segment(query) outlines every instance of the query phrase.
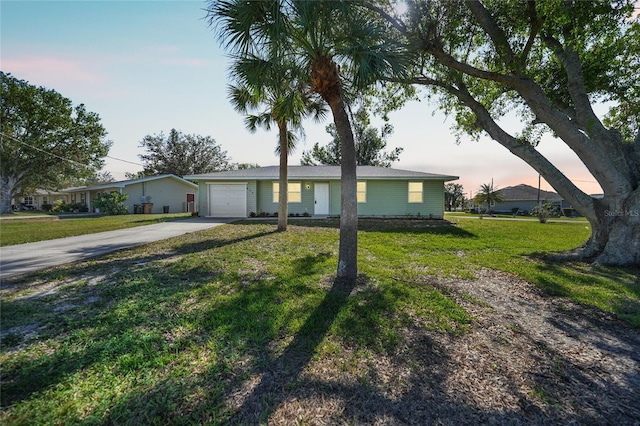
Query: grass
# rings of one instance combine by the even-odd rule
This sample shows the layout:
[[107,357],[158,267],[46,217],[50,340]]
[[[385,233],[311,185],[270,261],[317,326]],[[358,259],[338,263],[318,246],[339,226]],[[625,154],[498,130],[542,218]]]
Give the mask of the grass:
[[[540,252],[574,248],[590,235],[584,224],[461,220],[457,227],[422,227],[420,221],[363,221],[359,239],[360,278],[354,287],[335,281],[338,234],[335,222],[306,220],[294,222],[287,233],[276,233],[274,223],[247,222],[227,225],[120,252],[70,267],[41,272],[2,284],[2,316],[0,422],[4,424],[224,424],[232,421],[236,410],[248,409],[270,384],[259,377],[280,365],[288,376],[287,389],[294,392],[297,381],[317,367],[326,381],[336,372],[355,376],[368,387],[368,363],[402,351],[406,329],[416,327],[454,336],[465,332],[474,319],[448,295],[429,283],[444,277],[472,278],[474,269],[489,267],[517,274],[552,292],[602,308],[640,328],[640,284],[637,271],[588,267],[580,264],[550,265],[536,255]],[[249,396],[239,407],[230,401],[245,391]],[[259,402],[277,407],[277,397]]]
[[0,246],[6,246],[67,237],[147,225],[172,220],[186,219],[191,215],[187,213],[172,214],[134,215],[77,217],[69,217],[43,214],[33,218],[15,219],[0,219]]
[[[479,219],[482,215],[483,219],[490,218],[511,219],[522,220],[539,221],[536,216],[530,216],[518,215],[514,218],[513,214],[503,213],[499,213],[490,215],[475,213],[468,213],[459,211],[453,212],[449,212],[445,211],[445,218],[449,220],[454,220],[458,218],[474,218]],[[561,221],[565,221],[588,222],[586,218],[580,216],[576,217],[570,217],[560,216],[558,217],[552,217],[548,218],[548,222]]]

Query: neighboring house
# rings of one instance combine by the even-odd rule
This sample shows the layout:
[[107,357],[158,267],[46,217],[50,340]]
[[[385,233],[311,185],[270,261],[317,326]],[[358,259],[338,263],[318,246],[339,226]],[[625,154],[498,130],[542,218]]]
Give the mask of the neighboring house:
[[21,209],[38,210],[43,209],[43,206],[52,205],[59,200],[66,203],[69,202],[68,194],[60,191],[37,189],[34,193],[20,197],[16,199],[12,199],[12,206],[17,210]]
[[520,213],[527,212],[531,212],[533,208],[540,203],[547,202],[562,209],[565,208],[571,208],[569,204],[563,200],[561,196],[554,192],[541,190],[537,188],[524,184],[503,188],[498,191],[504,196],[505,201],[492,206],[493,212],[508,213],[512,213],[513,209],[517,208]]
[[[417,216],[437,218],[444,218],[444,182],[456,180],[458,176],[451,176],[370,166],[357,166],[358,216]],[[201,216],[227,217],[246,217],[254,214],[267,213],[272,214],[278,212],[279,178],[279,166],[264,167],[185,176],[186,179],[198,182],[198,210]],[[290,214],[321,216],[336,216],[340,214],[341,172],[340,166],[289,166],[288,171],[288,210]]]
[[87,204],[89,211],[93,211],[92,202],[100,192],[116,192],[129,195],[125,203],[129,213],[162,213],[166,211],[173,213],[194,211],[197,185],[175,175],[167,174],[166,175],[152,176],[138,179],[107,183],[78,188],[69,188],[64,191],[70,196],[68,202]]

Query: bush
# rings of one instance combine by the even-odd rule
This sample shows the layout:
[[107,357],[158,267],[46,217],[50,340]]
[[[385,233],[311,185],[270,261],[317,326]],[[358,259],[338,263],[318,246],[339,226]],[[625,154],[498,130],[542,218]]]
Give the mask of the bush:
[[67,205],[62,200],[58,200],[56,201],[55,201],[52,207],[51,211],[56,213],[63,212],[63,208]]
[[536,206],[533,208],[531,213],[539,219],[540,223],[546,223],[548,219],[552,214],[553,213],[553,209],[551,205],[546,202],[539,206]]
[[128,199],[128,194],[121,194],[116,192],[110,193],[99,193],[96,198],[93,202],[94,207],[100,210],[100,212],[105,214],[112,215],[127,214],[128,212],[127,207],[124,205],[124,201]]
[[41,205],[41,209],[46,212],[50,212],[52,210],[53,206],[53,205],[48,203],[44,203]]

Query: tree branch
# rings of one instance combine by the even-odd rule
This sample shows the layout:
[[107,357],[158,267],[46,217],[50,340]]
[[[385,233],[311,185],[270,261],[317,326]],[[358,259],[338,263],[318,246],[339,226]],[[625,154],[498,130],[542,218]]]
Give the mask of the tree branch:
[[458,98],[461,102],[473,111],[477,119],[477,124],[490,135],[490,137],[506,148],[512,153],[526,162],[546,179],[553,188],[578,211],[590,220],[597,221],[593,199],[578,188],[558,169],[551,162],[532,146],[517,139],[503,130],[494,120],[487,109],[479,102],[462,86],[458,88],[427,77],[420,77],[413,80],[412,84],[425,84],[439,87]]
[[491,39],[499,55],[505,64],[515,72],[517,67],[516,58],[507,40],[507,36],[504,32],[498,25],[491,15],[481,2],[477,0],[467,0],[465,3],[477,20],[478,22]]
[[525,63],[532,48],[536,38],[543,26],[545,19],[543,18],[538,18],[537,13],[535,7],[535,0],[529,0],[527,3],[527,7],[531,24],[529,36],[526,44],[521,53],[520,58],[521,63]]

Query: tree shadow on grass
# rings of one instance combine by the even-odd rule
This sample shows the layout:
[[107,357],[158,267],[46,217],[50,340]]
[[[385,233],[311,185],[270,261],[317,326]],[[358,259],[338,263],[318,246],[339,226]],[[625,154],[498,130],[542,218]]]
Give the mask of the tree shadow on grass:
[[295,336],[293,340],[278,357],[270,361],[261,373],[261,377],[259,382],[246,397],[231,419],[233,424],[256,424],[267,421],[272,412],[283,402],[286,394],[281,391],[297,379],[303,370],[310,362],[316,350],[324,338],[355,286],[357,280],[344,280],[336,279],[320,304],[316,307]]
[[[407,218],[371,218],[359,218],[358,223],[358,230],[366,232],[370,231],[386,233],[396,233],[400,232],[405,233],[444,235],[450,235],[461,238],[477,238],[477,235],[456,226],[451,222],[444,220],[415,219]],[[310,219],[293,219],[288,221],[289,225],[295,226],[315,228],[332,228],[338,230],[340,225],[339,218],[327,218],[325,219],[314,218]],[[260,221],[253,220],[236,222],[237,224],[264,223],[272,223],[272,221]]]
[[[138,359],[149,358],[148,348],[155,345],[154,340],[159,340],[158,336],[141,336],[136,329],[143,328],[150,322],[166,320],[162,314],[149,314],[155,307],[167,305],[166,316],[171,316],[170,300],[179,298],[181,294],[205,285],[222,272],[209,270],[205,265],[189,265],[188,274],[181,271],[174,273],[158,266],[155,262],[182,255],[220,248],[265,237],[276,231],[270,230],[229,239],[196,238],[165,251],[147,254],[144,247],[130,249],[127,255],[107,256],[88,262],[77,263],[6,280],[2,287],[7,293],[28,290],[24,295],[8,300],[3,298],[0,312],[2,325],[1,344],[2,353],[11,351],[41,339],[47,339],[55,346],[74,334],[92,343],[83,346],[80,351],[59,350],[2,368],[2,389],[0,406],[5,407],[27,399],[32,395],[55,385],[76,372],[96,364],[123,357],[122,368],[126,370],[135,367]],[[103,324],[111,324],[107,330]]]

